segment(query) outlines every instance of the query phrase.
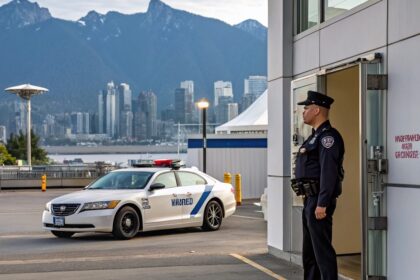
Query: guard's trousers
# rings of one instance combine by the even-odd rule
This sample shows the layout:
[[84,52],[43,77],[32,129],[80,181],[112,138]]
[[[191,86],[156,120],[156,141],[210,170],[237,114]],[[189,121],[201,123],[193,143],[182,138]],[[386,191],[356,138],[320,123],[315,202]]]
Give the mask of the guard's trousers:
[[336,199],[333,199],[328,207],[326,212],[327,214],[326,218],[319,220],[316,219],[315,214],[315,210],[317,206],[318,197],[316,196],[305,198],[302,216],[303,226],[303,249],[302,256],[304,271],[304,279],[309,280],[337,280],[338,276],[336,254],[331,242],[332,242],[332,216],[336,207]]

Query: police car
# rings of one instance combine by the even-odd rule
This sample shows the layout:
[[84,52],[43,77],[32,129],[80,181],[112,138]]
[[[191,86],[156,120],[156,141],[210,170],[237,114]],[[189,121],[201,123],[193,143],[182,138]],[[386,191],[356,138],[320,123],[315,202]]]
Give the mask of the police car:
[[187,227],[201,227],[205,230],[212,231],[219,229],[223,219],[235,213],[236,205],[232,185],[223,183],[208,175],[194,168],[180,168],[176,164],[173,168],[151,167],[142,167],[121,169],[113,171],[95,181],[82,190],[58,197],[46,203],[42,218],[43,228],[60,238],[70,238],[74,233],[83,232],[110,232],[118,239],[129,239],[133,237],[140,231],[146,231]]

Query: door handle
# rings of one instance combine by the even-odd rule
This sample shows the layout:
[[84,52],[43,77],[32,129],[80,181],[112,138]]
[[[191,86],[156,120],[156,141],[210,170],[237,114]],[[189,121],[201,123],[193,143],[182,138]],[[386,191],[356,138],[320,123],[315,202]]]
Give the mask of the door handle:
[[185,194],[189,197],[193,194],[189,192],[188,192]]

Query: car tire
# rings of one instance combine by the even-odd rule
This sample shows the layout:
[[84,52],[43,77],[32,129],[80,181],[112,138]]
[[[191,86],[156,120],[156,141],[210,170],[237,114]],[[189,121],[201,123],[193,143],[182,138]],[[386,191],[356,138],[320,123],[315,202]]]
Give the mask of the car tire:
[[215,231],[219,229],[222,223],[223,217],[223,211],[222,207],[219,202],[215,201],[217,200],[211,200],[206,206],[204,213],[203,222],[203,227],[202,225],[203,230],[208,231]]
[[133,208],[129,206],[125,206],[118,212],[114,219],[113,228],[113,234],[116,239],[126,240],[135,237],[138,232],[140,224],[140,219],[138,214]]
[[55,236],[59,238],[70,238],[76,233],[72,232],[56,231],[51,231],[51,233]]

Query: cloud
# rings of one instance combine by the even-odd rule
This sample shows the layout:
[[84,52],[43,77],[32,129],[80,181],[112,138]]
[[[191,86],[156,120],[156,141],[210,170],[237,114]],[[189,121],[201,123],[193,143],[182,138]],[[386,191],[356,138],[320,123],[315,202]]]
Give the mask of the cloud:
[[[260,21],[262,24],[267,25],[267,0],[162,0],[167,4],[177,9],[185,10],[192,13],[200,15],[219,19],[231,24],[235,24],[250,18]],[[100,13],[104,14],[110,11],[117,11],[126,14],[132,14],[146,11],[150,0],[57,0],[37,0],[40,6],[48,8],[54,17],[71,20],[76,20],[86,15],[90,10],[94,10]],[[7,3],[10,0],[0,0],[0,5]]]

